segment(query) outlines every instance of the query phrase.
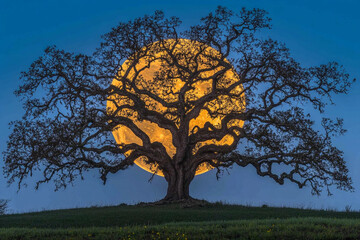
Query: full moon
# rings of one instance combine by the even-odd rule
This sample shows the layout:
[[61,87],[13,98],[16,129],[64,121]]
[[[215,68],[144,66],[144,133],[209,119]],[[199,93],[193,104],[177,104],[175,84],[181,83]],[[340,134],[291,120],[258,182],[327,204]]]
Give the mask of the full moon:
[[[152,55],[146,55],[139,60],[134,67],[130,58],[123,63],[112,83],[113,86],[122,87],[121,77],[127,74],[127,78],[134,82],[139,89],[144,89],[158,96],[168,102],[177,102],[180,89],[184,86],[185,82],[175,75],[172,78],[162,82],[159,77],[168,64],[168,70],[175,67],[169,65],[164,59],[170,55],[164,50],[159,51],[156,47],[152,48],[156,43],[146,47]],[[190,121],[189,126],[189,135],[194,134],[197,129],[204,128],[205,123],[209,122],[216,127],[220,127],[222,118],[229,112],[234,110],[241,111],[245,110],[245,99],[242,93],[242,100],[229,98],[229,96],[221,95],[214,101],[208,102],[207,109],[221,109],[222,114],[215,116],[211,116],[207,110],[201,110],[198,116]],[[145,120],[139,120],[137,112],[129,109],[123,109],[117,113],[130,119],[144,132],[149,136],[151,142],[158,142],[162,143],[166,150],[167,154],[171,157],[175,156],[176,150],[173,144],[171,132],[167,129],[162,128],[157,124],[153,122]],[[223,68],[221,67],[211,68],[211,63],[200,54],[198,54],[197,69],[203,69],[199,75],[202,80],[194,83],[192,88],[185,95],[185,101],[195,100],[200,98],[211,92],[213,79],[210,77]],[[178,39],[174,50],[174,54],[180,53],[192,59],[200,50],[209,55],[218,57],[222,55],[216,50],[208,46],[204,48],[204,44],[186,39]],[[135,135],[130,128],[119,124],[112,132],[116,141],[120,146],[133,143],[142,145],[142,140]],[[191,154],[195,154],[198,149],[207,144],[228,145],[233,144],[234,138],[229,134],[219,140],[213,139],[197,143]],[[147,171],[160,176],[164,176],[162,172],[156,164],[147,164],[145,156],[136,159],[134,164]],[[238,75],[232,67],[225,72],[224,76],[219,80],[219,84],[224,88],[240,80]],[[112,94],[107,102],[107,111],[114,111],[117,109],[116,105],[131,104],[128,98]],[[150,109],[164,114],[169,110],[156,100],[147,96],[139,96],[148,103]],[[200,164],[196,171],[196,175],[204,173],[214,168],[207,163]],[[245,122],[235,119],[228,123],[228,127],[236,125],[242,127]],[[241,93],[243,89],[242,85],[239,85],[232,90],[233,93]],[[174,45],[175,40],[169,39],[161,43],[169,46]],[[186,59],[184,58],[179,60],[180,65]],[[127,151],[124,156],[128,156],[131,152]],[[171,119],[173,116],[170,114],[167,118]],[[135,93],[131,88],[128,91]],[[139,69],[144,69],[138,74]],[[221,107],[226,105],[226,109]]]

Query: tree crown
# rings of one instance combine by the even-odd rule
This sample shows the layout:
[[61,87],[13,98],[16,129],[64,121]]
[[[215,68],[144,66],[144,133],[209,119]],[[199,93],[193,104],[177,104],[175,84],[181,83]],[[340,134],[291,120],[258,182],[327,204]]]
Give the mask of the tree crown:
[[24,100],[25,113],[22,120],[13,122],[7,149],[4,153],[6,165],[4,169],[11,182],[18,178],[19,187],[24,178],[36,170],[43,171],[43,178],[38,184],[55,179],[57,187],[64,187],[88,169],[99,169],[105,183],[108,173],[115,173],[135,163],[156,174],[163,175],[170,185],[174,177],[189,185],[195,175],[215,167],[218,173],[234,164],[245,167],[251,164],[260,176],[268,176],[282,185],[286,179],[300,186],[310,185],[314,194],[319,194],[322,188],[335,184],[339,189],[352,190],[342,151],[332,145],[332,136],[344,133],[341,119],[324,118],[322,122],[323,131],[316,130],[310,115],[305,113],[303,105],[309,103],[322,113],[334,94],[347,93],[352,82],[342,66],[334,62],[309,68],[304,67],[291,57],[287,48],[276,40],[259,38],[256,32],[271,26],[264,10],[242,10],[236,13],[219,6],[215,12],[201,19],[200,23],[184,31],[178,30],[181,22],[177,17],[166,18],[161,11],[119,25],[103,36],[103,42],[93,55],[74,54],[52,47],[47,48],[43,56],[33,63],[28,71],[22,74],[23,85],[15,92]]

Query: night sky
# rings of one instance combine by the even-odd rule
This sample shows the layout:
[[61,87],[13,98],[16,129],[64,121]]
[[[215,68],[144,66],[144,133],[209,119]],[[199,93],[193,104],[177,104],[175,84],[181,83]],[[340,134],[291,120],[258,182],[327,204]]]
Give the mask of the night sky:
[[[39,57],[47,46],[54,45],[61,49],[78,53],[91,54],[99,45],[101,35],[106,33],[121,21],[126,21],[152,13],[156,10],[163,10],[167,16],[178,16],[183,22],[182,28],[198,23],[199,19],[215,9],[219,4],[237,12],[241,7],[266,9],[272,19],[272,30],[263,34],[285,43],[290,49],[293,57],[305,66],[317,65],[331,61],[338,61],[355,78],[360,78],[360,16],[358,12],[360,8],[360,0],[308,0],[298,1],[276,0],[236,0],[200,1],[196,0],[170,1],[105,1],[50,1],[46,0],[30,1],[6,1],[2,0],[0,6],[0,153],[5,150],[5,146],[9,133],[8,122],[21,118],[23,111],[20,100],[15,97],[13,92],[21,83],[19,79],[20,72],[28,69],[31,63]],[[360,83],[356,82],[348,95],[335,95],[336,106],[328,106],[326,116],[344,118],[344,125],[348,131],[345,135],[335,139],[334,144],[343,151],[354,183],[355,193],[349,193],[333,189],[334,195],[329,197],[325,192],[319,197],[311,195],[310,188],[298,189],[294,184],[287,182],[281,186],[270,179],[257,176],[254,168],[250,166],[246,168],[235,167],[225,174],[217,182],[214,170],[196,177],[189,188],[193,197],[214,201],[219,200],[230,203],[257,205],[266,204],[276,206],[305,207],[343,210],[347,204],[356,210],[360,210],[360,127]],[[103,186],[97,171],[91,171],[85,175],[85,180],[79,180],[65,189],[54,192],[54,184],[41,185],[40,190],[34,191],[35,176],[26,180],[28,187],[22,189],[18,192],[15,184],[8,187],[0,171],[0,199],[10,199],[10,210],[15,213],[48,209],[83,207],[95,205],[116,205],[124,202],[130,204],[158,200],[165,196],[167,183],[163,178],[155,176],[152,182],[147,181],[152,175],[134,166],[128,169],[109,176],[107,184]],[[314,114],[314,118],[318,120],[322,116]],[[0,167],[3,166],[1,155]]]

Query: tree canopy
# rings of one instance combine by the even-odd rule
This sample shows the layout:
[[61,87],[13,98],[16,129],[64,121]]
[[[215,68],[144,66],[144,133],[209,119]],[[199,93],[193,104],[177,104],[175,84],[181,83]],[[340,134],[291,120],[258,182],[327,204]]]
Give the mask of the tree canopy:
[[35,171],[43,172],[43,177],[36,185],[54,180],[57,188],[64,187],[90,169],[98,169],[105,184],[107,174],[123,170],[135,163],[156,174],[164,176],[169,185],[165,201],[190,199],[189,186],[195,175],[215,167],[218,173],[235,164],[243,167],[252,165],[260,176],[268,176],[281,185],[287,180],[301,187],[310,186],[314,194],[319,194],[322,189],[334,185],[343,190],[353,190],[342,152],[332,144],[332,138],[345,132],[342,119],[322,118],[320,130],[304,108],[311,104],[317,112],[323,113],[335,94],[347,93],[353,81],[340,64],[333,62],[311,67],[304,67],[292,57],[284,44],[258,34],[259,30],[270,28],[270,21],[265,11],[258,9],[249,10],[243,9],[236,13],[219,6],[215,11],[202,18],[198,24],[182,31],[180,18],[174,17],[167,18],[161,11],[119,25],[103,36],[102,45],[91,55],[70,53],[52,46],[21,75],[23,83],[15,93],[24,101],[25,114],[22,119],[11,123],[12,130],[4,156],[5,166],[4,171],[10,182],[17,181],[20,187],[24,179]]

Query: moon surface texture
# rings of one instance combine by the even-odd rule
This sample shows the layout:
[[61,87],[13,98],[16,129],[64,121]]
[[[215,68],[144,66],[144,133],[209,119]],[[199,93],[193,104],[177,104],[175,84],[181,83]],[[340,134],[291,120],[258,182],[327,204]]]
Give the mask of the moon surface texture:
[[[179,100],[179,95],[180,91],[186,84],[186,76],[181,76],[176,67],[166,59],[172,59],[164,48],[159,48],[158,41],[146,47],[149,52],[142,57],[134,65],[133,57],[131,57],[122,64],[111,85],[121,88],[124,84],[119,80],[125,76],[128,80],[134,83],[139,90],[147,90],[167,102],[175,102]],[[186,66],[190,69],[195,69],[202,70],[198,78],[199,80],[191,84],[191,88],[185,94],[185,101],[194,101],[208,94],[212,91],[213,76],[224,67],[216,65],[217,61],[212,61],[206,56],[214,56],[219,59],[220,53],[215,49],[195,41],[191,41],[187,39],[178,39],[173,51],[174,55],[180,56],[178,60],[181,65]],[[221,128],[221,121],[227,113],[234,111],[244,111],[245,107],[245,98],[242,85],[239,85],[230,92],[241,96],[241,98],[231,98],[225,95],[220,95],[216,99],[205,104],[206,109],[202,109],[198,116],[190,120],[189,125],[189,135],[196,134],[196,130],[204,127],[205,123],[210,122],[214,127]],[[175,155],[176,149],[173,143],[171,132],[167,129],[159,127],[157,123],[146,120],[142,120],[138,118],[138,113],[131,109],[124,108],[118,112],[119,116],[125,116],[133,121],[141,130],[147,134],[151,142],[158,142],[162,143],[166,150],[167,154],[171,157]],[[131,129],[123,125],[119,125],[112,132],[117,143],[120,147],[132,143],[142,145],[142,140],[133,133]],[[168,113],[176,113],[176,109],[164,107],[160,102],[144,94],[138,94],[139,97],[147,103],[149,109],[162,113],[167,118],[173,120],[179,127],[178,120],[174,114],[165,114]],[[120,96],[112,93],[107,102],[107,111],[116,111],[117,107],[126,104],[132,105],[133,103],[128,97]],[[233,68],[227,70],[218,82],[218,88],[227,87],[240,80],[238,75]],[[208,144],[229,145],[233,143],[234,139],[229,133],[220,140],[212,139],[197,143],[192,150],[193,155],[203,146]],[[156,174],[160,176],[164,176],[162,172],[158,167],[156,163],[147,163],[145,155],[136,159],[135,164],[147,171]],[[203,163],[198,166],[196,175],[204,173],[214,168],[208,163]],[[235,119],[229,122],[227,127],[236,126],[242,127],[245,122]],[[169,50],[175,44],[175,40],[169,39],[162,42]],[[127,90],[135,94],[135,90],[129,87]],[[130,155],[130,151],[127,151],[124,156]],[[214,111],[222,114],[210,114]]]

